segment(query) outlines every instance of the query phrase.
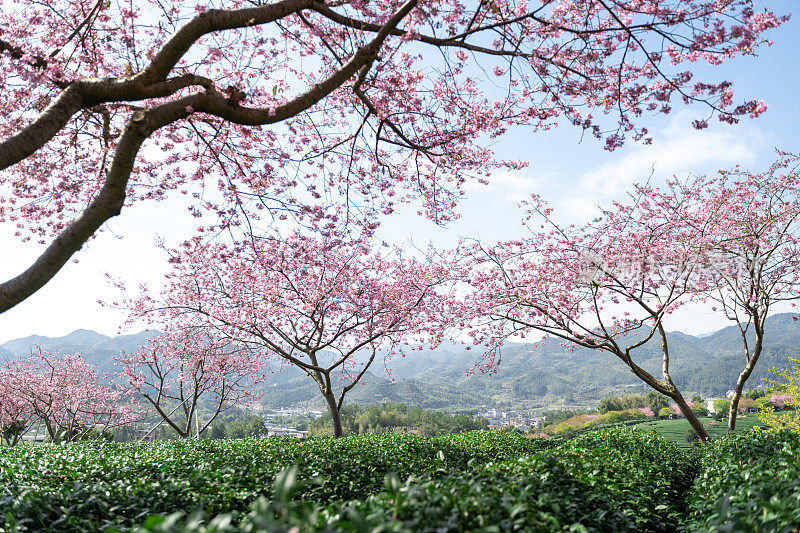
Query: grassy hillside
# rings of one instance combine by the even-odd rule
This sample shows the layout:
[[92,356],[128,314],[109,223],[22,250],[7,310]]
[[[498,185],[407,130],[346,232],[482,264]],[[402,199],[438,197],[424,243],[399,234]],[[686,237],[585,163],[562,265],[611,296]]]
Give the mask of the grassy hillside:
[[[689,448],[690,444],[687,440],[687,432],[692,431],[688,421],[684,419],[667,419],[643,422],[634,426],[635,428],[653,431],[682,448]],[[704,417],[700,417],[699,420],[706,428],[709,434],[712,439],[718,439],[724,437],[728,434],[727,427],[727,420],[717,421],[712,418]],[[751,414],[746,416],[742,416],[737,419],[736,433],[744,433],[755,427],[764,427],[764,424],[760,422],[757,415]]]

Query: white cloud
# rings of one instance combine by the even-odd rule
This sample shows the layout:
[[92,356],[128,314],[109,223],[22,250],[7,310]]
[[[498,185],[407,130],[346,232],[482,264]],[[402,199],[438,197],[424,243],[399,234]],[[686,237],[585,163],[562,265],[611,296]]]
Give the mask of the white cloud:
[[600,213],[599,202],[597,197],[583,196],[580,195],[572,197],[566,197],[561,200],[560,205],[560,210],[569,217],[574,219],[587,220]]
[[512,192],[506,195],[505,199],[512,204],[517,205],[521,202],[530,198],[532,192],[523,192],[517,191],[519,192]]
[[678,115],[672,119],[670,125],[653,136],[653,144],[646,146],[633,146],[624,153],[579,176],[578,195],[563,198],[561,203],[564,210],[572,216],[583,218],[596,213],[598,204],[607,204],[610,199],[619,199],[632,183],[647,180],[652,174],[654,181],[659,182],[672,175],[683,176],[694,174],[711,173],[719,169],[752,163],[766,144],[762,132],[751,124],[735,127],[718,125],[702,131],[693,129],[685,118]]
[[516,205],[520,201],[527,198],[540,187],[542,180],[533,177],[523,172],[510,170],[505,170],[492,174],[488,179],[488,185],[482,185],[473,181],[467,183],[465,188],[470,191],[480,192],[481,194],[504,195],[505,200]]

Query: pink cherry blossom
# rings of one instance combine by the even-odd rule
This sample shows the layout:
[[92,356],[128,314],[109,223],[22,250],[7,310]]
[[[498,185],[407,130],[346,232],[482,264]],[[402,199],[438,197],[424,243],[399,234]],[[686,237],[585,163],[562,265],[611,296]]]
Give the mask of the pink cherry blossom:
[[738,408],[745,384],[755,368],[763,351],[769,310],[781,302],[794,302],[800,299],[800,188],[799,157],[780,151],[775,161],[764,173],[754,173],[739,169],[720,171],[717,176],[700,176],[688,181],[670,180],[663,190],[650,187],[637,187],[637,194],[671,213],[670,225],[676,238],[698,243],[691,292],[692,299],[708,304],[739,330],[744,358],[740,373],[732,379],[731,387],[733,391],[728,420],[729,431],[735,430]]
[[345,240],[329,237],[311,237],[296,233],[285,238],[252,236],[248,241],[235,245],[211,244],[195,239],[173,253],[174,271],[169,274],[167,289],[159,296],[144,296],[133,304],[134,317],[145,316],[168,323],[168,328],[188,336],[188,346],[199,337],[234,342],[272,356],[281,365],[294,365],[314,380],[331,411],[336,436],[342,435],[339,413],[346,394],[361,382],[374,360],[380,356],[386,364],[392,355],[402,355],[403,345],[413,341],[437,343],[442,334],[438,321],[446,295],[436,291],[450,276],[449,268],[431,256],[424,261],[402,257],[399,251],[375,249],[365,239]]
[[[155,413],[160,417],[182,438],[197,436],[207,429],[220,414],[231,408],[256,399],[254,388],[264,377],[260,373],[261,354],[244,345],[204,336],[203,332],[185,328],[166,335],[155,337],[136,354],[123,353],[117,361],[122,368],[120,374],[127,382],[131,389],[145,399]],[[210,411],[210,416],[206,414],[200,419],[198,411],[201,401]]]
[[117,387],[110,387],[99,382],[95,368],[84,361],[80,355],[59,355],[38,348],[29,356],[21,360],[8,363],[0,367],[0,375],[3,384],[0,388],[0,425],[19,420],[26,427],[35,423],[42,424],[53,442],[77,440],[94,430],[101,431],[110,428],[127,425],[141,418],[137,405],[126,397],[125,391]]
[[[630,139],[648,142],[646,120],[655,113],[670,113],[675,103],[701,103],[699,114],[730,122],[764,113],[763,101],[736,101],[729,82],[698,81],[691,69],[698,60],[714,66],[738,55],[751,54],[767,42],[764,34],[786,20],[766,9],[755,10],[752,0],[669,0],[529,2],[512,0],[481,2],[413,0],[320,2],[315,0],[232,1],[220,9],[206,3],[135,0],[126,3],[16,0],[2,2],[0,21],[0,223],[15,226],[20,238],[50,245],[26,271],[0,285],[0,312],[10,309],[47,283],[103,224],[133,202],[165,200],[173,190],[183,191],[207,233],[256,219],[291,218],[321,229],[350,224],[374,229],[377,216],[404,201],[420,201],[424,215],[441,222],[449,220],[468,180],[484,181],[497,168],[520,168],[525,162],[498,160],[486,142],[515,127],[544,132],[559,124],[572,124],[614,149]],[[504,72],[499,101],[495,72]]]
[[[470,324],[475,342],[490,347],[485,353],[487,364],[494,365],[505,341],[538,333],[561,340],[566,348],[581,347],[597,350],[621,361],[640,380],[673,400],[703,440],[709,438],[671,377],[671,363],[674,357],[670,350],[663,320],[690,299],[695,286],[697,258],[705,241],[681,238],[681,232],[671,224],[673,211],[651,201],[640,191],[626,202],[617,202],[592,221],[582,226],[562,226],[553,219],[551,209],[540,199],[534,196],[526,205],[526,236],[489,247],[478,244],[462,246],[462,253],[472,258],[473,263],[468,281],[472,289],[455,313],[461,321]],[[660,349],[662,362],[660,372],[655,374],[640,366],[637,357],[646,345]]]

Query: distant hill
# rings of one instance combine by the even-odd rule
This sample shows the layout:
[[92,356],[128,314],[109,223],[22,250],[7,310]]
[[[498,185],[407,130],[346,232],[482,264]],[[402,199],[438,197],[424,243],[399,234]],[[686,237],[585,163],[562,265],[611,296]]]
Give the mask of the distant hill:
[[98,367],[99,372],[113,374],[117,370],[113,360],[123,351],[136,352],[153,336],[160,332],[147,330],[134,334],[111,337],[90,330],[80,329],[62,337],[51,338],[35,335],[20,339],[12,340],[0,345],[0,356],[14,358],[23,357],[29,354],[37,345],[48,351],[56,351],[63,354],[69,354],[80,353],[86,361]]
[[[595,405],[602,398],[611,394],[642,392],[647,390],[622,363],[606,353],[586,349],[566,350],[556,339],[549,339],[534,345],[508,343],[503,349],[501,363],[492,373],[470,372],[480,361],[480,350],[457,344],[446,344],[434,350],[415,350],[385,362],[379,358],[364,378],[362,384],[351,391],[347,400],[363,405],[395,401],[426,408],[450,410],[494,407],[537,410],[555,406],[574,407]],[[733,386],[744,361],[739,331],[733,326],[700,337],[674,332],[669,333],[673,377],[683,392],[714,396],[722,395]],[[15,357],[26,355],[35,344],[64,353],[80,352],[86,360],[98,366],[101,372],[115,373],[114,359],[122,350],[135,351],[157,332],[145,331],[132,335],[110,337],[88,330],[79,330],[63,337],[53,338],[33,336],[0,344],[0,355]],[[321,406],[322,402],[316,384],[300,371],[276,362],[261,388],[265,405],[270,407]],[[762,358],[748,385],[756,386],[772,366],[784,366],[800,346],[800,323],[793,321],[791,313],[771,316],[767,322],[767,340]],[[660,343],[654,339],[637,351],[636,360],[649,371],[659,374],[661,366]]]

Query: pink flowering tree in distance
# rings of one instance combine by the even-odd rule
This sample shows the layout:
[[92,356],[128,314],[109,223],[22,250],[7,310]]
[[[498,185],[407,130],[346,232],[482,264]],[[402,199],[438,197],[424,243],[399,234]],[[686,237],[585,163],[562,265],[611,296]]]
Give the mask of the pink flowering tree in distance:
[[304,236],[296,233],[286,238],[253,238],[237,247],[203,243],[199,238],[189,242],[171,259],[176,268],[169,274],[167,287],[159,298],[144,297],[137,302],[135,316],[146,314],[167,322],[180,322],[194,336],[214,336],[269,352],[283,363],[296,366],[314,380],[326,402],[332,418],[335,437],[342,435],[340,412],[346,394],[358,384],[380,352],[387,356],[401,351],[403,344],[414,341],[437,342],[441,334],[435,327],[441,301],[448,295],[435,291],[451,275],[443,262],[402,258],[396,250],[373,250],[367,241]]
[[1,437],[7,446],[14,446],[21,440],[23,435],[35,420],[34,414],[30,404],[19,394],[19,390],[15,386],[17,381],[16,366],[10,363],[0,364],[0,427]]
[[11,401],[24,408],[29,418],[43,424],[52,442],[80,440],[93,431],[100,431],[130,424],[140,418],[136,404],[127,399],[124,390],[99,383],[95,368],[86,362],[78,355],[62,355],[51,353],[39,348],[27,358],[11,363],[4,369],[3,374],[8,380],[3,392],[11,397]]
[[[698,274],[696,256],[702,243],[695,240],[677,238],[669,224],[670,214],[636,196],[629,203],[619,204],[584,226],[562,226],[553,221],[550,209],[534,198],[529,204],[526,226],[531,232],[524,238],[487,247],[476,243],[464,248],[475,259],[470,280],[473,289],[462,302],[461,320],[471,326],[475,341],[491,347],[486,353],[488,367],[493,366],[504,342],[516,336],[526,338],[536,333],[561,339],[566,347],[584,347],[607,353],[623,362],[634,375],[656,391],[672,399],[701,439],[708,440],[708,434],[673,381],[670,370],[672,359],[663,320],[686,300]],[[647,343],[660,345],[661,369],[645,368],[637,362],[637,355]]]
[[484,179],[495,168],[521,164],[497,161],[483,143],[514,126],[543,131],[563,121],[592,133],[613,150],[628,138],[647,140],[646,116],[671,111],[674,103],[703,103],[695,126],[702,129],[713,115],[728,123],[764,112],[763,101],[735,101],[730,83],[696,80],[689,68],[699,62],[716,65],[738,55],[752,54],[765,42],[763,34],[785,20],[747,0],[564,0],[560,2],[424,0],[351,1],[279,0],[272,2],[131,2],[2,0],[0,18],[0,222],[15,225],[22,239],[32,239],[44,245],[41,254],[23,273],[0,284],[0,313],[12,308],[48,282],[94,233],[127,204],[181,193],[205,226],[237,226],[243,215],[300,216],[307,224],[326,226],[371,219],[373,213],[390,211],[397,200],[420,199],[428,216],[446,221],[466,179]]
[[743,367],[736,380],[730,400],[728,428],[733,432],[744,386],[756,366],[764,347],[765,329],[768,314],[780,302],[793,302],[800,299],[800,176],[798,157],[781,152],[778,158],[765,173],[757,174],[737,169],[719,172],[717,176],[699,177],[687,182],[672,180],[664,190],[641,186],[638,191],[656,205],[670,213],[675,235],[703,243],[705,249],[701,252],[705,272],[696,288],[695,297],[709,303],[714,311],[720,312],[738,328],[742,343]]
[[[221,413],[239,404],[253,400],[255,395],[253,386],[261,380],[259,354],[246,346],[210,337],[173,326],[173,332],[154,338],[136,354],[121,354],[117,364],[122,366],[120,374],[128,383],[181,438],[201,435]],[[198,411],[201,407],[206,410],[201,421]]]

